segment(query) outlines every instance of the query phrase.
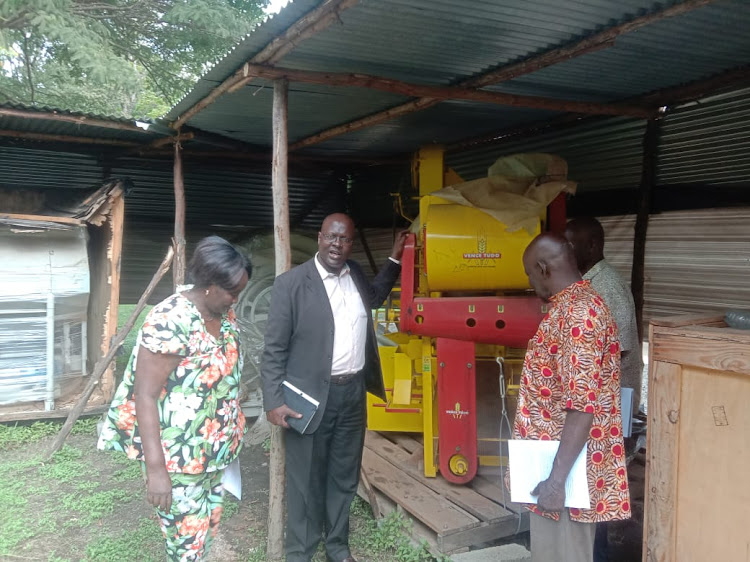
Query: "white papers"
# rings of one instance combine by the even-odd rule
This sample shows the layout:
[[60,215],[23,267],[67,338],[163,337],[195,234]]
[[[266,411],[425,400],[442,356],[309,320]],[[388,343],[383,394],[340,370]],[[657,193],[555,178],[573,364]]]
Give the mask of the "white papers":
[[632,432],[632,420],[633,404],[634,392],[633,388],[621,387],[621,407],[622,423],[623,437],[630,437]]
[[[537,497],[530,494],[537,485],[549,477],[560,442],[556,441],[526,440],[508,440],[511,493],[511,502],[537,504]],[[590,509],[590,501],[586,469],[587,448],[585,445],[571,469],[565,484],[565,506],[569,507]]]
[[241,475],[239,459],[238,457],[224,469],[224,473],[222,477],[222,483],[225,490],[235,496],[239,500],[241,500]]

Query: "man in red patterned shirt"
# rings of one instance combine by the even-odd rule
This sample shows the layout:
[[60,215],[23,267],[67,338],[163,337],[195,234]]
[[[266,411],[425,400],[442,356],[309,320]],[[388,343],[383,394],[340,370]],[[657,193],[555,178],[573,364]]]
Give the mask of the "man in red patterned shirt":
[[[596,522],[630,518],[630,502],[623,444],[620,404],[620,352],[616,322],[602,299],[579,274],[572,247],[564,237],[545,232],[533,240],[523,255],[524,268],[536,293],[550,303],[550,309],[530,343],[525,359],[513,434],[515,439],[560,440],[560,445],[549,477],[538,484],[532,494],[537,497],[537,504],[528,506],[531,511],[531,538],[532,560],[540,562],[591,562]],[[575,460],[585,445],[587,449],[586,465],[591,509],[565,508],[565,482]]]

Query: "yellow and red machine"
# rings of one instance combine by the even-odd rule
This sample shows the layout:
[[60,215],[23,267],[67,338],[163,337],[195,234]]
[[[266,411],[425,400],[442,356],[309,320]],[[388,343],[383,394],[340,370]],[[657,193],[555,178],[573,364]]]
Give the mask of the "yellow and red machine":
[[380,347],[387,395],[387,402],[368,394],[368,428],[378,431],[418,432],[424,435],[424,471],[427,476],[436,476],[438,469],[445,479],[455,483],[466,483],[475,476],[480,459],[489,464],[499,464],[500,456],[480,455],[477,445],[477,360],[507,356],[510,348],[526,348],[546,310],[544,303],[531,292],[522,264],[522,255],[531,240],[544,229],[561,231],[565,224],[565,195],[558,196],[538,220],[533,230],[521,229],[512,232],[490,215],[473,207],[457,204],[430,194],[443,186],[444,171],[441,148],[432,147],[419,152],[420,215],[417,232],[408,236],[402,261],[400,300],[379,319],[386,325],[398,323],[398,332],[386,334],[394,345]]

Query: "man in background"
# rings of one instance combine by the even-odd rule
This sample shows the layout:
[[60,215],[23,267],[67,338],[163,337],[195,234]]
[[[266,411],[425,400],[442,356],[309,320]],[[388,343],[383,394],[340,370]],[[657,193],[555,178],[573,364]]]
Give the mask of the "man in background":
[[[604,233],[601,223],[594,217],[582,217],[569,221],[564,234],[573,247],[578,267],[584,279],[589,280],[593,289],[601,295],[614,317],[618,328],[621,351],[621,387],[633,388],[633,415],[638,413],[641,399],[643,364],[635,312],[635,307],[631,290],[619,273],[605,260],[603,251],[604,243]],[[594,549],[594,562],[606,562],[608,558],[607,525],[601,522],[597,527]],[[625,440],[627,450],[634,448],[633,438]]]
[[607,262],[603,254],[604,240],[604,231],[599,221],[592,217],[581,217],[571,221],[566,225],[565,236],[573,247],[577,264],[583,279],[591,281],[591,287],[600,294],[614,316],[618,328],[621,351],[621,387],[633,388],[633,414],[638,413],[641,399],[643,364],[635,313],[635,306],[630,288],[614,267]]

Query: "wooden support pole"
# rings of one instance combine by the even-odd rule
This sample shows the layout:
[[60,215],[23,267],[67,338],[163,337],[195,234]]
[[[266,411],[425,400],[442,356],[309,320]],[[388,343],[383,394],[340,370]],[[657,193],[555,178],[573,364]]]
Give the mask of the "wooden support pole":
[[174,256],[174,249],[170,247],[163,261],[139,300],[127,321],[116,333],[108,351],[95,365],[89,380],[73,409],[69,413],[65,422],[48,452],[48,459],[62,447],[73,426],[83,411],[89,399],[100,379],[111,363],[126,338],[159,282],[169,269]]
[[636,219],[634,235],[633,258],[631,277],[631,290],[633,294],[639,338],[642,343],[643,337],[643,310],[645,298],[644,292],[645,278],[645,257],[648,223],[651,210],[654,186],[656,182],[658,145],[661,125],[661,121],[656,119],[650,119],[647,124],[643,139],[643,151],[642,174],[639,192],[639,207]]
[[[519,62],[499,68],[495,70],[472,77],[457,84],[459,86],[474,88],[495,84],[537,71],[550,66],[612,45],[617,37],[663,19],[680,15],[717,1],[718,0],[687,0],[678,4],[641,16],[591,35],[573,44],[565,45]],[[422,110],[436,105],[441,100],[430,97],[422,97],[405,103],[326,130],[298,141],[289,146],[290,151],[322,142],[339,135],[363,129],[409,113]]]
[[273,80],[285,78],[293,82],[298,82],[337,86],[359,87],[372,89],[414,97],[426,97],[438,100],[452,99],[473,101],[494,104],[587,114],[618,115],[646,118],[653,116],[655,110],[631,105],[573,101],[560,99],[510,94],[480,90],[474,88],[459,86],[440,86],[409,83],[382,77],[357,73],[342,73],[309,71],[250,64],[245,64],[249,75]]
[[[272,121],[273,133],[272,190],[274,217],[275,271],[277,276],[291,268],[288,185],[288,145],[287,122],[288,82],[282,79],[274,82],[273,110]],[[283,560],[285,477],[285,452],[282,428],[272,424],[271,435],[269,502],[267,551],[266,560]]]
[[176,291],[177,286],[184,284],[185,278],[185,269],[186,263],[185,248],[186,244],[185,239],[185,202],[184,183],[181,148],[179,140],[174,143],[174,160],[173,173],[175,206],[174,233],[173,243],[175,251],[175,260],[173,271],[173,283]]
[[[276,37],[262,50],[248,62],[256,64],[275,64],[301,42],[315,35],[332,24],[340,21],[339,14],[343,11],[355,5],[359,0],[325,0],[321,5],[303,16],[293,24],[283,33]],[[191,107],[171,124],[172,128],[177,129],[187,122],[194,116],[226,93],[234,92],[248,82],[244,67],[242,67],[216,87],[204,98]]]

